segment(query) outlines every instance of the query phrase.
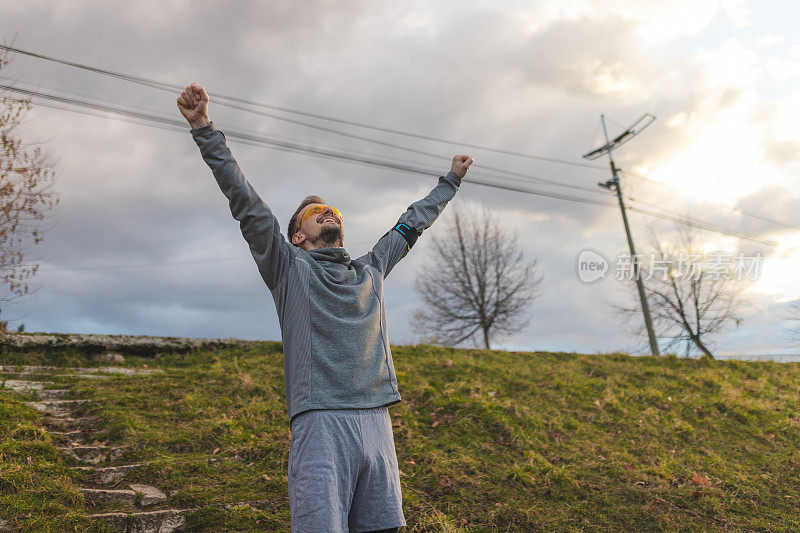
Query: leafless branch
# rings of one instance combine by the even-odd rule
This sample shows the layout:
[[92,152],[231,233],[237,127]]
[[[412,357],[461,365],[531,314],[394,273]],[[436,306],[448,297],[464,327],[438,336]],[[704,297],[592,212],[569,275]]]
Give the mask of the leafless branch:
[[[29,247],[42,241],[42,233],[48,229],[44,227],[45,213],[57,206],[60,200],[52,189],[55,178],[55,174],[40,146],[24,142],[15,132],[31,105],[30,101],[7,97],[0,92],[0,281],[6,294],[0,296],[0,302],[11,302],[29,293],[30,281],[37,271],[39,265],[26,263],[24,259]],[[6,53],[0,53],[0,71],[6,70],[9,62]],[[7,322],[0,320],[0,331],[5,331]]]
[[[699,256],[697,234],[693,226],[675,226],[678,232],[677,245],[670,247],[666,246],[654,230],[650,232],[649,247],[667,269],[667,275],[644,276],[645,291],[656,335],[660,342],[662,350],[667,351],[674,347],[682,348],[687,356],[696,351],[713,358],[711,339],[730,327],[737,327],[743,322],[738,313],[741,303],[742,282],[725,273],[715,272],[703,265],[694,272],[682,272],[679,257]],[[634,281],[630,281],[629,296],[624,304],[612,305],[625,324],[637,324],[627,332],[640,339],[646,339],[646,331],[640,319],[642,315],[642,309]]]
[[488,349],[496,336],[518,333],[529,324],[530,318],[525,316],[525,311],[538,295],[537,289],[544,278],[537,276],[537,261],[527,262],[515,236],[509,237],[496,218],[486,208],[480,213],[453,206],[450,224],[437,236],[433,237],[433,255],[414,284],[425,306],[415,312],[412,325],[425,341],[443,345],[456,345],[471,339],[477,343],[479,337],[483,346]]

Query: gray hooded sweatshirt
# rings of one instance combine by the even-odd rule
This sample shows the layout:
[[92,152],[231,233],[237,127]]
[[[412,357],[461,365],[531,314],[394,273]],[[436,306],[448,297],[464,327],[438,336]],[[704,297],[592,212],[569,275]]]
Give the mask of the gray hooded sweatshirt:
[[211,124],[190,131],[223,193],[228,199],[232,215],[238,221],[260,273],[274,299],[283,338],[285,390],[289,419],[306,410],[317,409],[365,408],[396,404],[401,401],[388,339],[383,292],[383,281],[397,262],[407,254],[419,234],[433,223],[460,186],[461,178],[453,172],[439,178],[438,183],[426,197],[412,204],[393,227],[380,238],[371,251],[353,260],[343,247],[323,248],[306,251],[289,243],[281,232],[278,220],[244,176],[226,144],[224,134]]

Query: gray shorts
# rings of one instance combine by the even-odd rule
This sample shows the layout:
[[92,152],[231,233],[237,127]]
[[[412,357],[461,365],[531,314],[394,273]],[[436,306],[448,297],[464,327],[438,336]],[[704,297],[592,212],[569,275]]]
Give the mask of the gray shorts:
[[390,415],[386,406],[373,408],[310,410],[296,415],[291,422],[291,440],[288,464],[288,484],[292,531],[296,533],[317,532],[363,532],[405,526],[399,472]]

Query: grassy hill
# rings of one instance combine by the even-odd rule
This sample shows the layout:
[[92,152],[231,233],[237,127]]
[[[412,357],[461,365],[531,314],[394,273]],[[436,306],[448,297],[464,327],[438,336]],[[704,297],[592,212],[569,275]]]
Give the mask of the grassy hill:
[[[409,531],[553,531],[800,530],[800,364],[595,355],[457,350],[420,345],[392,347],[403,402],[391,407]],[[87,379],[56,373],[49,388],[69,387],[71,397],[91,400],[71,416],[95,420],[91,440],[120,447],[122,455],[103,464],[139,464],[136,481],[159,487],[168,497],[168,507],[196,509],[186,514],[187,529],[214,531],[289,531],[286,471],[290,435],[285,407],[281,343],[265,343],[257,348],[228,348],[150,359],[128,356],[123,366],[165,371],[141,376],[115,375],[107,379]],[[80,487],[93,486],[88,472],[71,468],[79,463],[62,452],[63,438],[42,429],[43,415],[24,404],[36,396],[0,390],[0,524],[16,524],[24,530],[84,531],[101,527],[86,515],[129,510],[130,503],[92,501]],[[92,366],[79,351],[63,349],[23,355],[5,348],[0,364]]]

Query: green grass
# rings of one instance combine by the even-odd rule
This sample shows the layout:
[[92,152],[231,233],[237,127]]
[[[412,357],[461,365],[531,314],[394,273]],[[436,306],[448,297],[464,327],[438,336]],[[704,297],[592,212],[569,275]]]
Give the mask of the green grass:
[[[420,345],[392,347],[403,402],[391,407],[409,531],[631,530],[644,531],[717,531],[800,530],[800,398],[800,365],[790,364],[597,355],[457,350]],[[285,474],[290,436],[285,408],[281,343],[266,343],[258,349],[223,349],[151,359],[128,357],[125,366],[162,368],[166,374],[98,380],[58,379],[97,404],[92,410],[102,421],[101,440],[133,446],[121,463],[144,460],[156,461],[135,479],[177,493],[170,499],[172,507],[202,507],[188,519],[190,528],[209,531],[288,531],[290,518]],[[22,404],[23,396],[0,391],[0,518],[20,523],[30,530],[88,531],[81,515],[94,512],[77,490],[81,480],[54,448],[49,436],[35,428],[36,414]],[[23,359],[30,364],[90,365],[75,351],[26,354]],[[224,509],[224,503],[267,499],[274,503],[266,509]],[[0,363],[22,362],[21,354],[5,352]],[[214,458],[236,456],[238,460],[209,462]]]

